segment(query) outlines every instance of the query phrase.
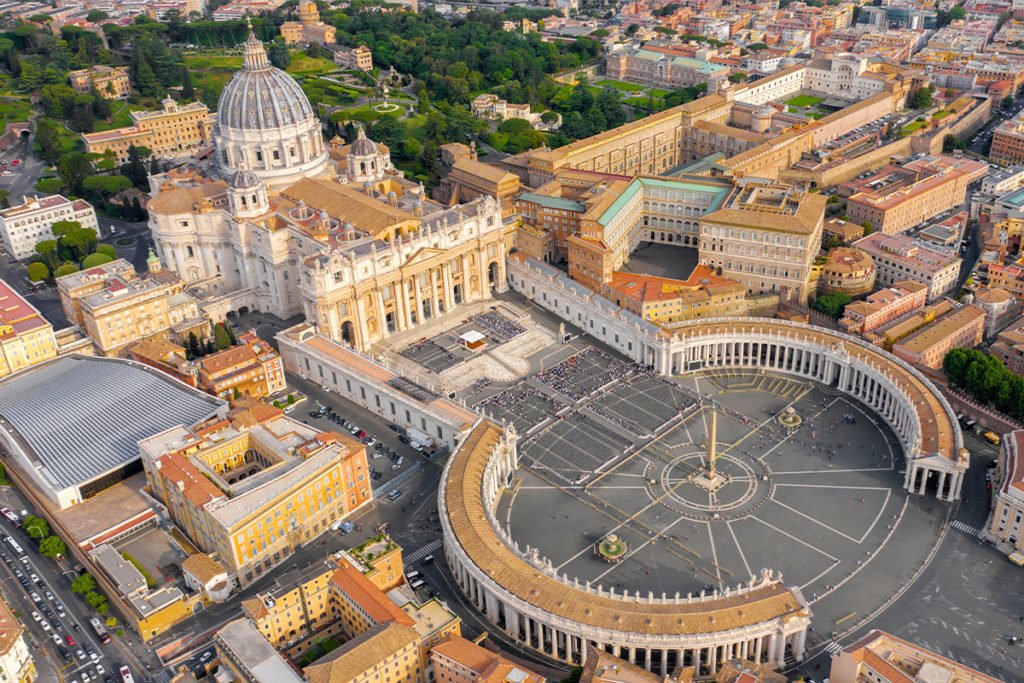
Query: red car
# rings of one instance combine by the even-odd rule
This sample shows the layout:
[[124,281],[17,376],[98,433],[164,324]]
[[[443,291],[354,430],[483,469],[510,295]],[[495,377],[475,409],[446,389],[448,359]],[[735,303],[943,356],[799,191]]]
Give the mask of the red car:
[[21,163],[21,160],[19,159],[14,159],[10,164],[13,168]]
[[65,635],[65,640],[68,646],[74,647],[76,646],[76,642],[74,638],[69,634],[70,635]]

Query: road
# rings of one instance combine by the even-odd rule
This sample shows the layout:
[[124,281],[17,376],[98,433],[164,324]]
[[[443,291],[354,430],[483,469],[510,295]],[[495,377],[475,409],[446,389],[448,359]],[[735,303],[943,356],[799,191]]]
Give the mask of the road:
[[[3,517],[0,521],[0,532],[12,538],[24,551],[24,559],[5,541],[0,548],[0,576],[3,580],[4,597],[20,617],[26,628],[26,637],[30,650],[35,651],[40,680],[68,682],[84,681],[83,673],[89,675],[90,680],[103,680],[100,668],[110,672],[125,664],[139,674],[146,670],[145,649],[133,636],[113,637],[108,645],[101,644],[90,628],[89,619],[97,615],[80,597],[71,591],[71,582],[77,574],[68,560],[57,561],[44,557],[37,552],[35,542]],[[17,491],[4,486],[0,491],[0,502],[19,513],[23,510],[33,511]],[[47,630],[30,616],[34,610],[40,614],[49,609],[52,615],[41,615],[51,628]],[[25,587],[19,581],[19,571],[27,581],[34,572],[39,578],[39,583]],[[70,646],[66,640],[59,645],[51,638],[53,633],[74,639],[76,647]],[[29,594],[34,591],[42,600],[35,604]],[[98,658],[93,662],[88,654],[91,649]],[[60,616],[57,603],[62,605],[65,616]],[[66,660],[60,652],[63,648],[71,659]],[[46,598],[46,591],[51,591],[53,598]],[[80,647],[82,656],[75,656]],[[152,680],[143,675],[142,680]]]
[[[10,193],[8,200],[10,204],[22,203],[24,197],[36,194],[35,183],[42,174],[46,167],[46,163],[32,155],[30,138],[26,136],[6,151],[0,154],[0,161],[8,162],[2,169],[9,171],[10,175],[0,175],[0,187]],[[16,167],[9,164],[16,159],[21,161]]]

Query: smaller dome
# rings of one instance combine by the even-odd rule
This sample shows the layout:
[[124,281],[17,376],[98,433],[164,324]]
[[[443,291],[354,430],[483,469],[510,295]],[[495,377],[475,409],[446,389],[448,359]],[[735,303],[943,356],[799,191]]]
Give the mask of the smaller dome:
[[371,156],[378,153],[377,146],[373,141],[366,137],[364,129],[360,126],[358,129],[356,140],[352,143],[350,150],[350,155],[361,156]]
[[244,165],[231,177],[230,186],[234,189],[250,189],[259,186],[261,182],[258,176]]

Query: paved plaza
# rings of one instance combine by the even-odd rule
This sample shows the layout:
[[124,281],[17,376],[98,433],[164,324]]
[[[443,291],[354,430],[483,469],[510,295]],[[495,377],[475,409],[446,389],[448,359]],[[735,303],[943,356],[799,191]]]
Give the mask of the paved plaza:
[[693,248],[649,242],[641,242],[635,250],[630,254],[629,259],[620,269],[625,272],[685,280],[691,275],[698,264],[698,250]]
[[492,348],[502,345],[524,333],[527,329],[498,312],[488,311],[474,316],[456,327],[431,338],[421,339],[402,350],[401,355],[436,373],[442,373],[473,357],[478,353],[464,347],[460,342],[461,335],[473,331],[485,335],[487,348]]
[[[763,568],[777,570],[811,602],[816,630],[811,643],[826,644],[832,632],[841,633],[857,625],[911,581],[937,540],[947,508],[927,499],[908,496],[902,488],[903,455],[887,425],[859,403],[816,383],[770,374],[718,369],[669,380],[591,347],[480,402],[492,417],[514,423],[520,435],[518,483],[499,505],[499,518],[522,547],[536,548],[561,574],[643,596],[719,590],[746,583]],[[695,481],[705,469],[711,411],[717,412],[716,469],[723,483],[712,491]],[[594,544],[612,532],[625,541],[629,550],[621,561],[610,563],[594,554]],[[781,425],[777,417],[791,406],[802,424],[795,429]]]

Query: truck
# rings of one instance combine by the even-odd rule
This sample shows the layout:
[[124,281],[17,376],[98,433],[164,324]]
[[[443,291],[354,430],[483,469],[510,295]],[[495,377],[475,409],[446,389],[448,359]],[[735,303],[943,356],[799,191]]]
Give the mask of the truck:
[[98,618],[90,618],[90,624],[101,643],[105,644],[110,642],[110,636]]
[[423,449],[431,449],[434,445],[434,440],[429,435],[422,431],[412,428],[407,428],[406,433],[412,444],[418,444]]

